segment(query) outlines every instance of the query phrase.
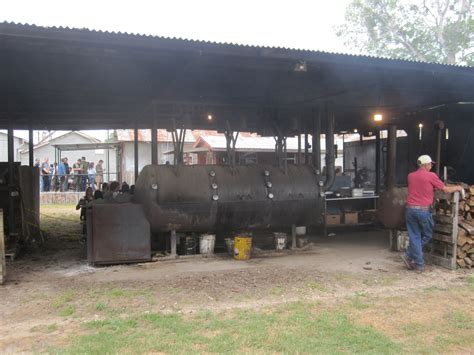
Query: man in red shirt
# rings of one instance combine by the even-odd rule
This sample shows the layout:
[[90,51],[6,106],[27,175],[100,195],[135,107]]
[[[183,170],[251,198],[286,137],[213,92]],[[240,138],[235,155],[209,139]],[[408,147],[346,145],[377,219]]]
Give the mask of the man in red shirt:
[[419,168],[417,171],[413,172],[408,175],[408,195],[406,201],[406,221],[409,238],[409,246],[405,254],[401,256],[408,269],[421,273],[424,269],[423,247],[431,241],[434,222],[432,215],[431,206],[433,203],[435,190],[441,190],[446,193],[450,193],[463,190],[461,186],[445,186],[436,174],[430,171],[434,163],[428,155],[422,155],[417,160]]

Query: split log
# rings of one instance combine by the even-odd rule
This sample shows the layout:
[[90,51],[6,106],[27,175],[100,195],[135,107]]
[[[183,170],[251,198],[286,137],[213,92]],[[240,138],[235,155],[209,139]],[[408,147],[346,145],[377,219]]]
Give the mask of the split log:
[[459,221],[458,224],[461,228],[465,230],[469,235],[474,235],[474,226],[473,226],[470,224],[463,221]]

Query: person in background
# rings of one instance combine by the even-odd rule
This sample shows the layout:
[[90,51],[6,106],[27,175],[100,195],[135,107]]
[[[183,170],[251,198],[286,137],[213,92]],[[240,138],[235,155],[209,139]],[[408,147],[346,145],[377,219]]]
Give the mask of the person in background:
[[406,223],[409,236],[409,246],[407,250],[401,257],[403,261],[409,270],[414,270],[418,273],[422,273],[424,270],[423,247],[431,241],[434,224],[431,206],[434,200],[434,190],[440,190],[446,193],[452,193],[458,191],[462,191],[462,186],[445,186],[436,174],[430,171],[434,163],[429,155],[423,155],[417,158],[417,162],[419,167],[417,171],[413,172],[408,175],[408,193],[406,201]]
[[103,195],[102,191],[101,191],[97,189],[97,191],[96,189],[93,195],[94,200],[96,200],[103,199]]
[[88,169],[87,174],[88,172],[89,186],[93,189],[91,190],[95,191],[95,184],[96,170],[93,162],[90,162],[88,165]]
[[39,174],[39,182],[40,192],[43,192],[43,179],[41,175],[42,174],[41,163],[39,158],[36,158],[35,161],[34,167],[38,168]]
[[130,192],[130,188],[128,184],[125,182],[123,182],[120,190],[121,193],[128,193]]
[[68,191],[69,189],[69,180],[70,168],[68,162],[68,158],[66,157],[62,159],[65,167],[65,172],[66,176],[65,176],[63,189],[64,191]]
[[97,189],[101,190],[101,186],[103,182],[103,171],[104,173],[103,166],[103,160],[99,160],[95,168],[96,169],[96,173],[95,180],[97,185]]
[[73,164],[73,168],[74,178],[75,189],[77,192],[81,191],[82,175],[81,177],[82,171],[82,167],[81,169],[82,163],[82,162],[80,158],[78,158],[76,162],[76,163]]
[[109,191],[109,184],[107,182],[103,182],[105,183],[102,183],[101,189],[104,193]]
[[89,187],[88,187],[85,192],[85,196],[81,198],[76,206],[76,210],[82,209],[81,210],[81,212],[80,219],[83,220],[85,219],[85,210],[84,208],[87,203],[92,201],[93,199],[93,192],[91,188]]
[[81,166],[82,174],[83,174],[81,178],[81,188],[83,192],[85,190],[87,186],[88,176],[89,162],[87,162],[85,157],[82,157],[81,162]]
[[49,192],[50,190],[50,184],[49,173],[50,169],[49,164],[49,158],[45,158],[41,166],[41,172],[43,183],[43,191],[45,192]]
[[120,183],[117,181],[112,181],[109,186],[109,187],[108,191],[104,193],[104,199],[110,201],[117,197],[120,192]]
[[59,179],[57,173],[57,162],[54,162],[54,164],[50,164],[50,190],[54,192],[58,191],[59,181]]
[[[51,163],[49,169],[49,177],[50,191],[56,191],[56,180],[58,179],[54,179],[56,172],[57,163],[55,162],[53,163]],[[53,178],[54,180],[54,185],[53,182]]]
[[57,168],[57,176],[59,177],[59,181],[60,191],[63,192],[65,191],[64,186],[65,186],[66,176],[67,175],[66,172],[65,159],[67,162],[67,158],[63,158]]
[[131,185],[130,188],[129,194],[130,193],[132,196],[134,194],[135,190],[135,185]]

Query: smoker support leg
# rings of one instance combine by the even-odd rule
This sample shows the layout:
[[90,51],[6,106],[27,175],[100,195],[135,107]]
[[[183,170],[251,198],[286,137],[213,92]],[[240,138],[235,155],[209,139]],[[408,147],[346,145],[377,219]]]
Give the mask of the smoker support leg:
[[173,230],[171,232],[171,255],[172,257],[176,257],[177,255],[177,239],[176,232],[177,231]]
[[293,224],[291,228],[292,238],[292,249],[296,249],[296,226],[294,225]]
[[390,249],[392,251],[400,251],[400,247],[398,241],[398,231],[395,229],[390,229],[389,231]]

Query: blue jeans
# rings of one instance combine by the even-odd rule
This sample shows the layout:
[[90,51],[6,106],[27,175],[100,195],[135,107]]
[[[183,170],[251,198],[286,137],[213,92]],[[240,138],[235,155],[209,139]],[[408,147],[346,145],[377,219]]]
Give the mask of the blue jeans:
[[434,223],[431,211],[411,208],[407,207],[406,210],[406,221],[409,238],[409,246],[406,252],[406,255],[413,260],[416,265],[421,267],[424,265],[423,252],[423,247],[431,241]]

